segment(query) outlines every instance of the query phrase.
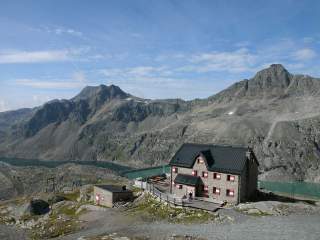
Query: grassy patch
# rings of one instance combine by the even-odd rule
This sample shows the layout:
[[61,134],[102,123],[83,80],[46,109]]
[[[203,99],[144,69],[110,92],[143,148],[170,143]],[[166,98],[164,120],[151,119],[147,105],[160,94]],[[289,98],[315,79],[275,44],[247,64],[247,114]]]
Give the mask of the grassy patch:
[[217,217],[212,214],[205,211],[199,210],[193,210],[185,208],[178,208],[169,206],[166,204],[159,202],[151,196],[147,195],[143,201],[142,201],[136,206],[128,210],[128,212],[135,215],[138,213],[143,217],[147,219],[156,221],[157,220],[165,220],[174,223],[182,223],[186,224],[191,223],[204,223],[213,220]]
[[63,205],[58,207],[51,212],[48,220],[40,224],[33,227],[31,235],[32,239],[48,239],[70,234],[79,230],[78,217],[81,213],[76,213],[77,209],[81,206],[81,203],[76,203],[69,204],[67,203]]
[[[259,217],[266,216],[271,216],[272,214],[265,212],[262,211],[258,209],[254,208],[248,209],[244,209],[234,208],[236,211],[247,215]],[[252,210],[254,211],[249,211]]]
[[31,234],[32,239],[46,239],[53,238],[69,234],[74,232],[78,230],[79,228],[77,224],[74,220],[66,220],[55,218],[50,218],[46,223],[40,226],[36,226],[33,230]]
[[76,190],[76,191],[69,193],[64,193],[58,194],[66,198],[67,200],[72,201],[77,201],[78,197],[79,199],[80,194],[80,190]]

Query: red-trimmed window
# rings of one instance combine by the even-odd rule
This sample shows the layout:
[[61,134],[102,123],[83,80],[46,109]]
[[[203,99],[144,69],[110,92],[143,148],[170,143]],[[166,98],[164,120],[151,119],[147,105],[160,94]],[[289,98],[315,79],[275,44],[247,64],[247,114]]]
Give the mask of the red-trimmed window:
[[183,185],[179,184],[176,185],[178,189],[182,189],[183,187]]
[[234,197],[235,194],[233,189],[227,189],[226,191],[226,195],[230,197]]
[[177,167],[173,167],[173,173],[178,173],[178,168]]
[[213,176],[214,179],[220,180],[221,178],[221,174],[219,173],[214,173]]
[[202,177],[207,178],[208,176],[208,172],[202,172]]
[[218,195],[220,195],[220,188],[214,187],[213,188],[213,194]]
[[193,176],[197,176],[197,170],[192,170],[192,174]]
[[227,175],[227,181],[235,182],[233,181],[235,181],[235,176],[233,175]]

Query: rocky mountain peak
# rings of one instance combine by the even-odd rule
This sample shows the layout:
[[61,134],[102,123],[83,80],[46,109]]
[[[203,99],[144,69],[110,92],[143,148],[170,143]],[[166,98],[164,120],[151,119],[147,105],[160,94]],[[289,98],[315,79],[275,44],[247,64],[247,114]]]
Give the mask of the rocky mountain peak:
[[253,83],[263,89],[268,88],[266,89],[275,88],[285,88],[289,86],[292,78],[292,75],[280,64],[273,64],[269,66],[271,67],[262,70],[257,73],[252,80]]
[[232,85],[228,88],[215,95],[208,98],[212,101],[225,102],[236,101],[240,99],[266,99],[277,98],[290,95],[293,96],[308,96],[318,94],[320,91],[320,83],[319,79],[303,76],[305,75],[295,75],[290,73],[280,64],[273,64],[268,67],[256,73],[254,77],[248,80],[248,79],[243,80]]
[[103,85],[95,86],[87,86],[75,97],[71,100],[77,101],[82,100],[90,100],[88,101],[95,99],[99,100],[104,101],[116,98],[125,98],[129,96],[130,95],[126,93],[121,89],[117,86],[113,85],[108,86],[101,84]]

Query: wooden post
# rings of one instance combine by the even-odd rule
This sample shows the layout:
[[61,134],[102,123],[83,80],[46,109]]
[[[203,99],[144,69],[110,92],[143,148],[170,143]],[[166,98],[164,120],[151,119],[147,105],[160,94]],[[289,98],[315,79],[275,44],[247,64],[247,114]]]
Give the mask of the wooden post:
[[160,204],[161,202],[161,192],[160,194]]

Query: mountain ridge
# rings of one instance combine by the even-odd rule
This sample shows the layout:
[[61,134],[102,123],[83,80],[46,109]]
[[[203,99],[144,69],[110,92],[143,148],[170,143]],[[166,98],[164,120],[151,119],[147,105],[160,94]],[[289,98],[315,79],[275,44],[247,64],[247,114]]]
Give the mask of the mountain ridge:
[[72,99],[49,102],[38,108],[29,117],[20,123],[0,128],[0,155],[43,159],[82,160],[109,160],[139,166],[146,166],[166,163],[183,142],[235,144],[248,145],[254,148],[261,163],[261,177],[268,179],[302,179],[312,181],[320,181],[318,171],[320,164],[317,147],[320,142],[320,108],[317,103],[319,99],[320,83],[319,79],[308,76],[290,74],[281,64],[275,64],[258,72],[254,77],[235,83],[226,89],[208,98],[186,101],[179,99],[170,99],[154,100],[138,98],[113,85],[109,86],[86,87]]

